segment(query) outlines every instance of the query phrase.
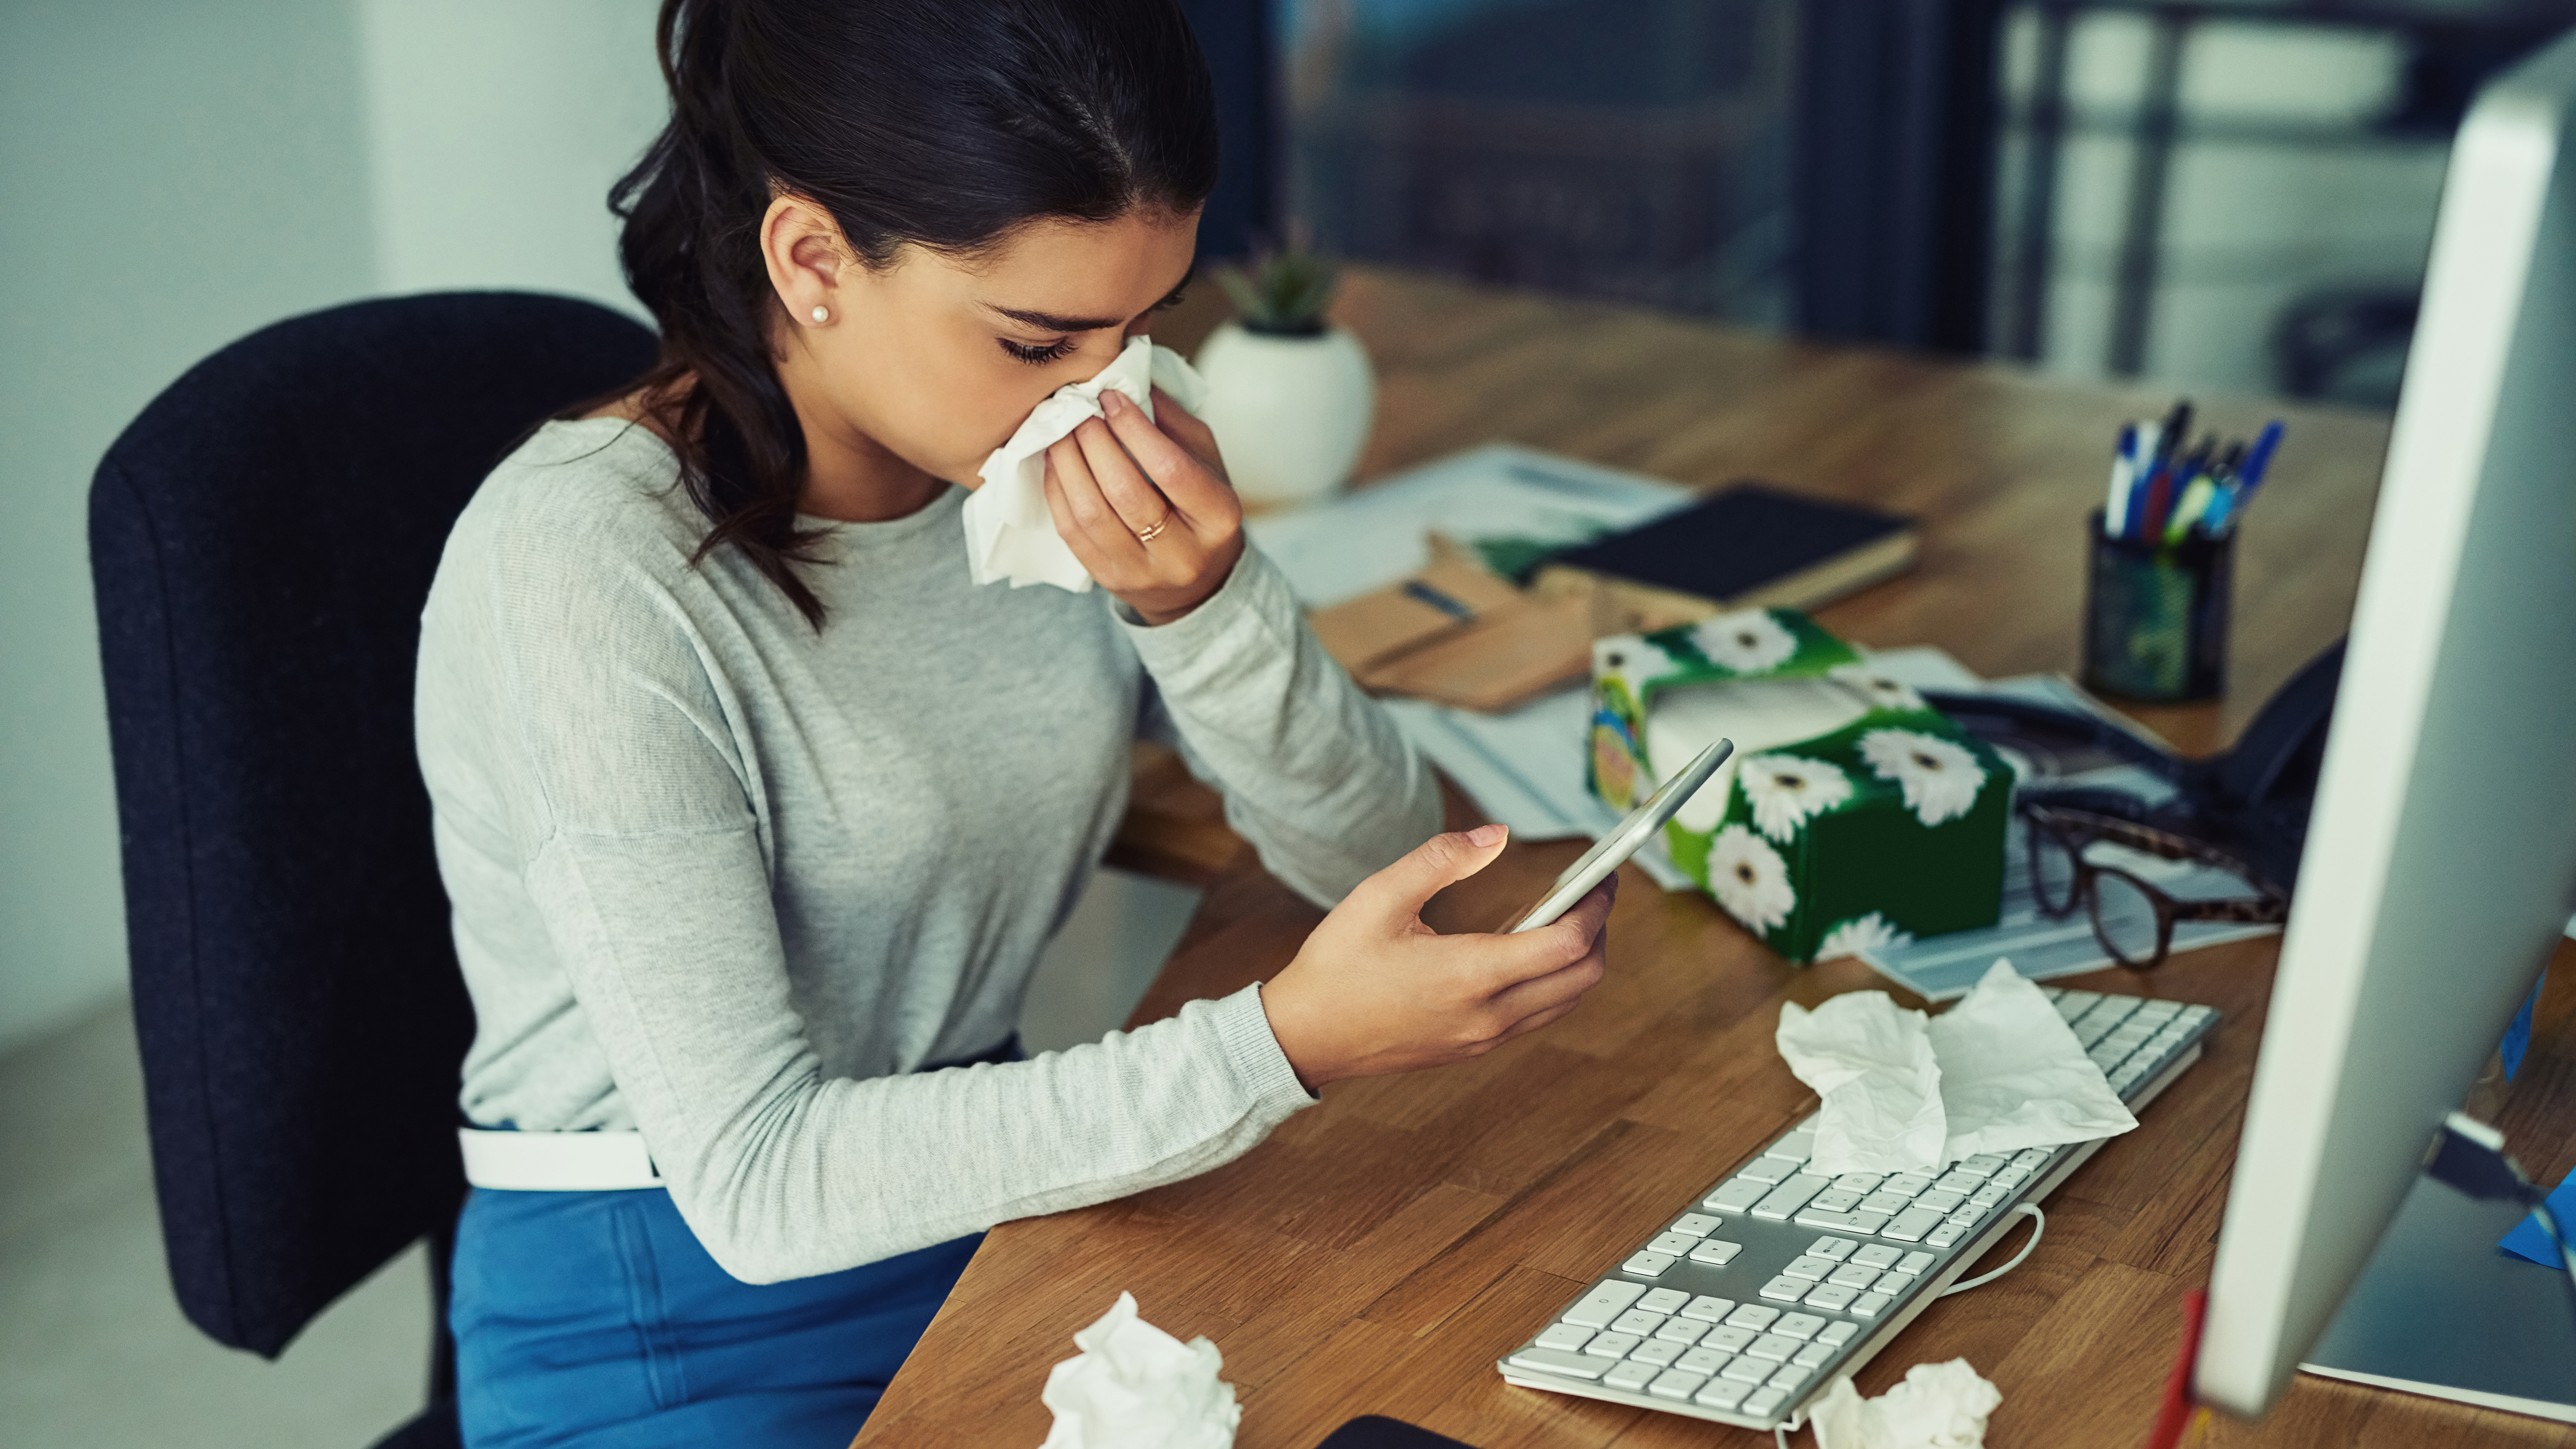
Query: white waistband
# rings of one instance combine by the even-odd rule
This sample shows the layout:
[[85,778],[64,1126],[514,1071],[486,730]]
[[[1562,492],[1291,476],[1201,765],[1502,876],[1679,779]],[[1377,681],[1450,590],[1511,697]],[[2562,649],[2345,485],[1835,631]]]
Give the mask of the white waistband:
[[466,1179],[475,1186],[494,1189],[548,1191],[615,1190],[666,1187],[637,1131],[531,1132],[459,1128],[459,1137]]

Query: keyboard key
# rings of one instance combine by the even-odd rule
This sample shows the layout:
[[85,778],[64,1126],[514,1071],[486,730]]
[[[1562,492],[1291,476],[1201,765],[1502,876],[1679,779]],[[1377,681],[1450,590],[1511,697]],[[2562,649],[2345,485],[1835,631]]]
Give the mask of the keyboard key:
[[1807,1255],[1826,1258],[1839,1262],[1849,1257],[1861,1244],[1851,1240],[1828,1236],[1818,1238],[1807,1250]]
[[1621,1271],[1635,1276],[1652,1278],[1660,1275],[1676,1261],[1675,1256],[1648,1250],[1639,1250],[1621,1264]]
[[1720,1376],[1750,1385],[1761,1383],[1769,1377],[1775,1366],[1768,1361],[1748,1356],[1736,1357],[1719,1371]]
[[1650,1290],[1637,1301],[1636,1307],[1658,1314],[1670,1314],[1679,1310],[1689,1301],[1691,1295],[1680,1290],[1665,1288]]
[[1636,1303],[1646,1290],[1641,1285],[1615,1280],[1605,1280],[1563,1314],[1563,1322],[1600,1329]]
[[1825,1212],[1811,1206],[1799,1212],[1793,1220],[1798,1226],[1830,1228],[1862,1233],[1876,1233],[1888,1219],[1889,1214],[1857,1210],[1850,1212]]
[[1741,1244],[1730,1241],[1707,1239],[1696,1244],[1689,1252],[1690,1261],[1715,1266],[1723,1266],[1732,1260],[1741,1250]]
[[1702,1295],[1693,1298],[1680,1312],[1682,1318],[1720,1322],[1737,1307],[1735,1301],[1725,1298]]
[[1788,1264],[1783,1270],[1783,1276],[1820,1281],[1839,1266],[1834,1260],[1811,1256],[1802,1256]]
[[1721,1220],[1716,1217],[1695,1213],[1683,1215],[1671,1225],[1669,1231],[1697,1238],[1705,1238],[1721,1224]]
[[2031,1169],[2018,1166],[2009,1166],[1990,1180],[1990,1185],[2015,1189],[2035,1175]]
[[1903,1210],[1909,1199],[1890,1192],[1880,1191],[1871,1194],[1861,1199],[1858,1206],[1861,1210],[1892,1215]]
[[1689,1348],[1688,1344],[1657,1338],[1641,1344],[1628,1355],[1628,1361],[1655,1367],[1669,1365]]
[[1857,1208],[1865,1199],[1864,1194],[1830,1187],[1811,1198],[1812,1207],[1817,1210],[1832,1212],[1846,1212]]
[[2140,1004],[2137,1013],[2140,1018],[2152,1022],[2170,1021],[2181,1012],[2182,1004],[2168,1000],[2147,1000]]
[[1586,1355],[1613,1359],[1624,1357],[1642,1341],[1637,1335],[1612,1331],[1606,1331],[1595,1335],[1585,1346],[1583,1351]]
[[1782,1310],[1765,1305],[1746,1303],[1729,1314],[1725,1321],[1727,1327],[1749,1329],[1759,1332],[1767,1329],[1780,1315]]
[[1601,1381],[1608,1387],[1629,1392],[1641,1391],[1665,1371],[1660,1366],[1631,1359],[1611,1366]]
[[1883,1236],[1905,1242],[1918,1242],[1942,1221],[1942,1211],[1917,1205],[1895,1216],[1881,1231]]
[[1675,1257],[1686,1255],[1701,1243],[1701,1238],[1674,1232],[1667,1232],[1658,1235],[1646,1245],[1647,1250],[1668,1256]]
[[1945,1225],[1971,1229],[1980,1224],[1991,1209],[1971,1203],[1954,1210],[1944,1219]]
[[1805,1306],[1832,1311],[1840,1311],[1847,1307],[1860,1290],[1854,1287],[1828,1283],[1812,1289],[1804,1300]]
[[1917,1251],[1908,1253],[1896,1266],[1895,1271],[1907,1274],[1919,1274],[1929,1268],[1936,1259],[1935,1253]]
[[2014,1195],[2014,1189],[2000,1184],[1988,1183],[1969,1195],[1968,1201],[1976,1206],[1989,1207],[1999,1205]]
[[1613,1361],[1587,1355],[1539,1348],[1526,1348],[1514,1354],[1507,1362],[1513,1367],[1587,1380],[1601,1378]]
[[1804,1384],[1812,1374],[1812,1368],[1790,1363],[1781,1366],[1766,1382],[1769,1388],[1793,1392]]
[[1797,1173],[1776,1186],[1752,1208],[1753,1215],[1760,1218],[1784,1220],[1789,1218],[1825,1187],[1827,1179],[1806,1173]]
[[1837,1189],[1866,1194],[1875,1190],[1884,1179],[1884,1174],[1868,1173],[1848,1173],[1834,1179],[1833,1186]]
[[1796,1128],[1765,1150],[1770,1155],[1789,1157],[1802,1163],[1812,1155],[1815,1129],[1812,1119]]
[[1924,1240],[1929,1246],[1938,1249],[1945,1249],[1955,1245],[1966,1233],[1967,1229],[1945,1222],[1942,1226],[1929,1233]]
[[1649,1388],[1649,1392],[1659,1397],[1685,1401],[1707,1380],[1708,1374],[1677,1371],[1666,1371],[1655,1379]]
[[1712,1213],[1744,1213],[1770,1191],[1770,1185],[1739,1176],[1713,1191],[1702,1203],[1702,1207]]
[[1843,1264],[1830,1273],[1826,1281],[1830,1284],[1852,1288],[1857,1291],[1868,1288],[1876,1279],[1881,1270],[1858,1262]]
[[2035,1169],[2043,1165],[2054,1155],[2052,1149],[2030,1148],[2021,1151],[2014,1156],[2013,1165],[2028,1168]]
[[1710,1326],[1706,1323],[1683,1317],[1676,1317],[1668,1321],[1655,1331],[1655,1338],[1660,1341],[1678,1344],[1686,1347],[1697,1342]]
[[1704,1378],[1719,1371],[1732,1359],[1733,1355],[1727,1351],[1702,1347],[1692,1349],[1677,1358],[1672,1366],[1683,1371],[1694,1373]]
[[2070,1023],[2081,1018],[2100,998],[2098,994],[2078,991],[2067,991],[2054,1002],[2062,1019]]
[[1848,1321],[1838,1321],[1828,1325],[1818,1336],[1817,1343],[1830,1347],[1837,1347],[1848,1342],[1857,1335],[1858,1325]]
[[1849,1311],[1860,1317],[1876,1317],[1892,1304],[1893,1299],[1882,1293],[1871,1292],[1862,1294],[1850,1305]]
[[1895,1266],[1903,1257],[1902,1250],[1882,1244],[1870,1244],[1858,1250],[1850,1260],[1853,1264],[1875,1270],[1882,1270]]
[[1936,1188],[1915,1198],[1908,1211],[1929,1211],[1936,1216],[1944,1215],[1968,1201],[1965,1193]]
[[1792,1356],[1791,1363],[1812,1369],[1820,1366],[1837,1352],[1834,1346],[1821,1343],[1809,1343]]
[[1802,1341],[1810,1339],[1825,1326],[1827,1320],[1810,1314],[1785,1314],[1773,1327],[1773,1332],[1779,1335]]
[[1535,1340],[1537,1346],[1563,1352],[1579,1352],[1594,1335],[1595,1330],[1571,1323],[1560,1322],[1540,1331]]
[[1762,1285],[1758,1291],[1761,1297],[1778,1302],[1797,1303],[1813,1284],[1808,1280],[1797,1278],[1783,1274],[1774,1277]]
[[1748,1416],[1767,1419],[1776,1414],[1787,1398],[1786,1391],[1766,1387],[1749,1394],[1742,1403],[1740,1411]]
[[1775,1333],[1767,1333],[1758,1337],[1744,1352],[1749,1356],[1775,1363],[1784,1362],[1799,1349],[1801,1341]]
[[1800,1163],[1784,1158],[1760,1157],[1737,1172],[1735,1180],[1775,1184],[1797,1174]]
[[1922,1174],[1898,1174],[1887,1179],[1879,1190],[1908,1199],[1931,1187],[1933,1178]]
[[1735,1411],[1749,1392],[1751,1386],[1719,1376],[1709,1381],[1694,1397],[1693,1403],[1725,1412]]
[[1915,1275],[1891,1270],[1879,1277],[1872,1287],[1875,1292],[1892,1296],[1901,1294],[1911,1288],[1916,1280]]
[[2009,1159],[1999,1154],[1979,1154],[1965,1159],[1956,1165],[1958,1170],[1972,1171],[1982,1177],[1989,1177],[2006,1166]]
[[1755,1329],[1730,1326],[1719,1326],[1709,1330],[1700,1346],[1719,1349],[1730,1353],[1739,1352],[1758,1335]]
[[1641,1309],[1631,1309],[1623,1314],[1610,1325],[1611,1330],[1643,1336],[1652,1335],[1665,1321],[1666,1315],[1647,1312]]

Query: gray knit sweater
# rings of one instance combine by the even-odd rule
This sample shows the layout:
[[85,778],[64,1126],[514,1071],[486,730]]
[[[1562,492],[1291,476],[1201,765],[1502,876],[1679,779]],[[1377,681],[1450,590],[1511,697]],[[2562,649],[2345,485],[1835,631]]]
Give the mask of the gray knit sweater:
[[1172,1019],[1028,1062],[917,1072],[992,1047],[1011,1032],[1029,973],[1113,835],[1128,795],[1130,743],[1142,733],[1175,741],[1282,881],[1326,904],[1438,828],[1437,792],[1422,763],[1312,639],[1275,569],[1249,550],[1221,589],[1186,618],[1156,629],[1127,621],[1106,594],[970,585],[956,489],[909,518],[832,527],[826,562],[805,572],[830,614],[820,633],[731,549],[689,563],[706,525],[678,488],[670,450],[641,427],[594,419],[549,425],[492,474],[451,535],[424,615],[415,722],[457,947],[479,1020],[460,1099],[471,1122],[530,1130],[639,1129],[680,1210],[720,1265],[755,1283],[838,1270],[1024,1217],[1111,1199],[1228,1162],[1308,1100],[1271,1033],[1255,987]]

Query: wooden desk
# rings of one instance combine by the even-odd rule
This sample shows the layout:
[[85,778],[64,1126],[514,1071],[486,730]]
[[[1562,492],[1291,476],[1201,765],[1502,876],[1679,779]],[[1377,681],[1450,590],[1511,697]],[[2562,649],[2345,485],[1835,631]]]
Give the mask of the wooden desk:
[[[1339,1085],[1244,1159],[1203,1177],[1119,1202],[996,1229],[859,1438],[861,1446],[1036,1445],[1049,1428],[1038,1390],[1076,1331],[1129,1289],[1158,1326],[1215,1340],[1244,1407],[1243,1449],[1312,1445],[1349,1416],[1386,1412],[1483,1446],[1757,1445],[1768,1437],[1688,1419],[1506,1386],[1492,1361],[1757,1144],[1814,1105],[1770,1044],[1779,1006],[1884,983],[1855,961],[1797,970],[1767,953],[1697,895],[1665,895],[1631,871],[1614,917],[1609,976],[1573,1017],[1466,1067]],[[1369,477],[1496,436],[1702,485],[1749,476],[1919,513],[1927,522],[1921,570],[1825,610],[1824,624],[1869,645],[1940,644],[1986,675],[2073,666],[2081,580],[2080,531],[2119,421],[2166,408],[2169,396],[1787,341],[1645,314],[1364,271],[1350,280],[1339,315],[1367,340],[1382,372],[1382,416],[1363,470]],[[2113,973],[2080,984],[2209,1002],[2227,1013],[2209,1057],[2049,1200],[2046,1241],[2014,1274],[1933,1308],[1859,1377],[1875,1394],[1915,1363],[1964,1355],[2004,1391],[1990,1445],[2133,1446],[2143,1438],[2175,1344],[2182,1292],[2206,1280],[2274,960],[2272,943],[2191,952],[2148,981]],[[2215,748],[2274,686],[2345,627],[2387,427],[2378,416],[2296,408],[2277,472],[2242,539],[2232,693],[2224,705],[2143,716],[2189,749]],[[1207,905],[1136,1016],[1144,1022],[1279,970],[1320,915],[1263,875],[1184,788],[1150,781],[1142,852],[1212,883]],[[2555,1426],[2306,1381],[2263,1429],[2223,1424],[2210,1443],[2427,1444],[2476,1435],[2558,1444]],[[1522,846],[1436,904],[1461,920],[1493,917],[1540,889],[1578,847]],[[2524,1084],[2564,1079],[2556,1002]],[[2276,407],[2214,401],[2210,422],[2247,435]]]

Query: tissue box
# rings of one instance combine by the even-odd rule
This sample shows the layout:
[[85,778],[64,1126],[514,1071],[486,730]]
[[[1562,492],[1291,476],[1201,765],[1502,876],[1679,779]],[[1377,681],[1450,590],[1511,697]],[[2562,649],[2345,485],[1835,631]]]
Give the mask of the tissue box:
[[1870,946],[1996,923],[2013,772],[1992,750],[1925,703],[1910,687],[1874,673],[1855,650],[1792,609],[1748,609],[1650,633],[1608,636],[1593,645],[1594,711],[1588,772],[1592,790],[1623,811],[1719,736],[1736,741],[1732,759],[1667,823],[1664,843],[1675,864],[1766,945],[1794,962],[1830,959]]

